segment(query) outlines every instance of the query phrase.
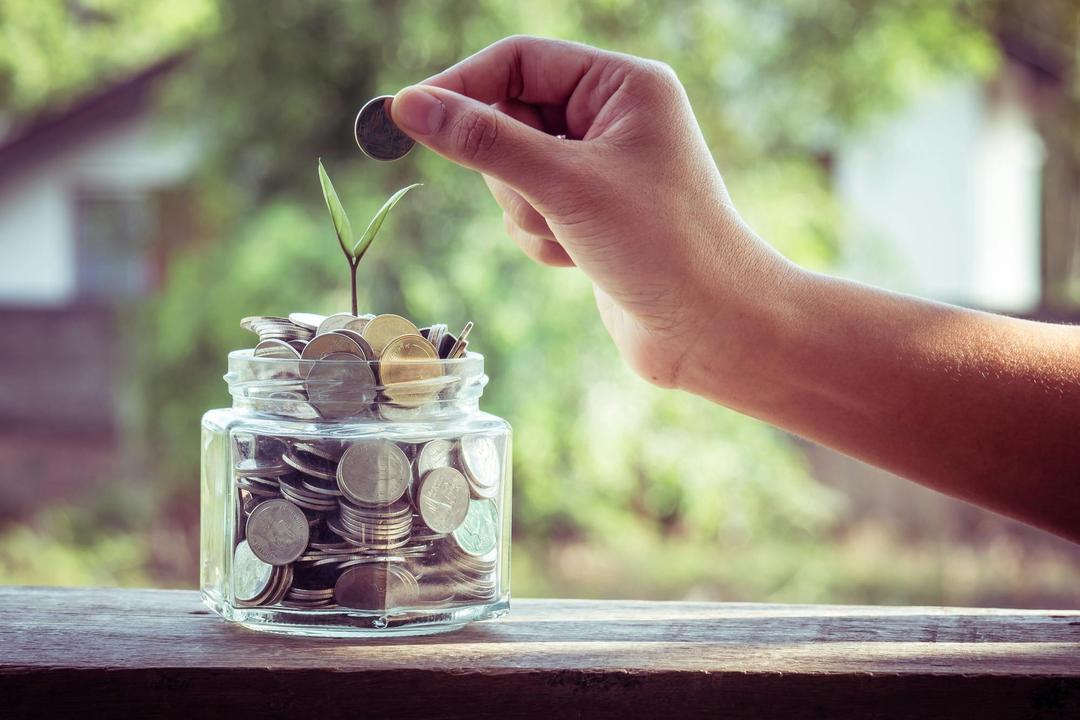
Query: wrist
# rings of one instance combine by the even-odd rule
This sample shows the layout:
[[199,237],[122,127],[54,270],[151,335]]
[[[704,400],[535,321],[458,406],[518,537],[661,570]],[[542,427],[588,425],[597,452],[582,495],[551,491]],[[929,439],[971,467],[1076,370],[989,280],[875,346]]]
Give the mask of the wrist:
[[741,262],[732,263],[729,257],[722,260],[725,266],[722,276],[704,282],[701,293],[699,328],[694,342],[676,369],[674,386],[743,411],[750,411],[757,405],[773,405],[774,396],[782,393],[783,363],[804,327],[812,292],[813,274],[790,262],[747,230],[753,240]]

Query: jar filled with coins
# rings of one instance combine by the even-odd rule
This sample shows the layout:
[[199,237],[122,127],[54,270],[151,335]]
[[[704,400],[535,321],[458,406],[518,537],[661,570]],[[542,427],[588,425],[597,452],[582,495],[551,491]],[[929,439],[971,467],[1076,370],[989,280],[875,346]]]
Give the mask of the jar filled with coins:
[[233,407],[206,412],[202,422],[201,532],[201,591],[207,605],[225,618],[255,629],[311,635],[416,634],[443,631],[506,613],[509,605],[510,484],[510,425],[478,409],[486,381],[483,356],[466,350],[469,326],[455,337],[444,324],[421,328],[396,315],[316,315],[298,312],[288,317],[246,318],[241,324],[260,336],[256,348],[229,353],[227,380]]

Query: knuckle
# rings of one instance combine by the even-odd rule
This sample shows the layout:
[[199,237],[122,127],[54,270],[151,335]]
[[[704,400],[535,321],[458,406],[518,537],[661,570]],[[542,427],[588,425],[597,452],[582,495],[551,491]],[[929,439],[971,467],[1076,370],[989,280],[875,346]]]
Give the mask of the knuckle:
[[653,71],[658,81],[666,84],[673,85],[679,84],[679,79],[677,74],[673,67],[667,63],[662,61],[652,60],[649,61]]
[[477,160],[490,151],[497,141],[499,134],[499,121],[493,112],[476,112],[467,114],[456,122],[454,130],[454,142],[465,160]]
[[495,46],[505,46],[516,47],[542,40],[542,38],[522,33],[518,33],[507,36],[496,42]]
[[680,93],[682,85],[675,70],[666,63],[654,60],[644,60],[640,69],[640,84],[645,93],[654,97],[668,97]]

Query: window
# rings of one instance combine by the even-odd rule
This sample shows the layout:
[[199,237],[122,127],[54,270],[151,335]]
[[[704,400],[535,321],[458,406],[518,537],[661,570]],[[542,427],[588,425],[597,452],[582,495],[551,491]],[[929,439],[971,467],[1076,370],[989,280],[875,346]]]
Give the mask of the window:
[[140,192],[81,190],[76,193],[74,218],[77,249],[77,291],[80,298],[99,300],[105,302],[125,300],[146,294],[153,286],[151,250],[157,229],[156,215],[152,195]]

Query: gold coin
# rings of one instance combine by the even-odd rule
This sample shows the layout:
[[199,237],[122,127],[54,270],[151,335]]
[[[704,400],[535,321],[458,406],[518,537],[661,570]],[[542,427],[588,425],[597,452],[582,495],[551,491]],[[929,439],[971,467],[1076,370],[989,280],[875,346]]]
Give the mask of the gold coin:
[[383,352],[389,342],[395,338],[405,335],[419,335],[418,329],[408,320],[397,315],[389,314],[383,314],[371,319],[364,327],[361,334],[371,347],[377,358],[382,359]]
[[443,375],[442,367],[434,347],[422,336],[415,334],[396,337],[386,344],[382,354],[379,366],[380,381],[384,387],[384,393],[392,402],[406,406],[414,406],[429,400],[441,389],[441,385],[423,383]]

